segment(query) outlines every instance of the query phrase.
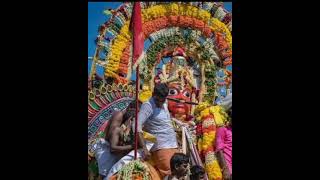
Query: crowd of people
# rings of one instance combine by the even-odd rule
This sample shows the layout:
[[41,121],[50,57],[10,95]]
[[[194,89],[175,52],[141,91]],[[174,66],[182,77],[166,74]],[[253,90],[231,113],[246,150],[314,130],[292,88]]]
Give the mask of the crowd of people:
[[[195,165],[191,166],[190,159],[186,154],[179,152],[175,129],[172,124],[170,113],[168,109],[167,96],[169,92],[168,86],[164,83],[160,83],[155,85],[152,96],[149,101],[143,103],[139,109],[138,120],[138,158],[143,160],[156,162],[154,166],[159,174],[159,179],[171,180],[178,179],[202,180],[206,178],[206,173],[204,168],[199,165]],[[101,179],[106,180],[115,175],[121,166],[127,162],[133,160],[134,144],[134,122],[135,101],[132,101],[124,111],[115,111],[105,130],[105,138],[100,139],[97,144],[95,155],[98,164],[99,172]],[[229,122],[224,126],[217,128],[216,139],[215,143],[217,159],[222,170],[223,179],[227,180],[232,179],[232,116],[232,107],[229,107],[227,111],[229,115]],[[156,138],[155,142],[146,141],[144,134],[145,132],[150,134]]]

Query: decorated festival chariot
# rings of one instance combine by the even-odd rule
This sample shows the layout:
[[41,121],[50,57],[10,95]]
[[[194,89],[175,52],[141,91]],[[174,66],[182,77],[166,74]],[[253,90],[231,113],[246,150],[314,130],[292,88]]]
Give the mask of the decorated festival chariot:
[[[167,99],[170,115],[176,131],[179,144],[179,150],[189,156],[191,164],[203,166],[207,173],[207,179],[216,180],[222,179],[222,173],[215,154],[215,132],[217,127],[224,126],[229,117],[226,112],[227,106],[221,104],[232,92],[232,14],[224,8],[223,3],[211,2],[141,2],[142,34],[145,43],[143,52],[139,59],[132,61],[132,34],[130,28],[134,2],[124,2],[116,9],[107,10],[111,18],[99,27],[99,33],[96,40],[96,49],[92,61],[91,69],[88,79],[88,139],[89,179],[97,179],[97,166],[95,160],[95,149],[97,141],[104,137],[104,131],[114,111],[125,110],[131,101],[138,99],[139,105],[151,99],[153,87],[158,83],[168,83],[169,93]],[[121,167],[114,179],[157,179],[152,175],[155,170],[153,163],[133,159]],[[96,70],[97,66],[103,67],[104,75],[97,75]]]

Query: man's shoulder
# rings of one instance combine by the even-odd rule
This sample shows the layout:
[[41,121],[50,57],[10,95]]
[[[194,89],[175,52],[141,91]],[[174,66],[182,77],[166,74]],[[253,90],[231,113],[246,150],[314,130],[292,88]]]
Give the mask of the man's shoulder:
[[152,102],[151,103],[152,100],[150,98],[149,100],[144,102],[143,104],[151,104]]
[[151,100],[144,102],[141,107],[150,108],[152,108],[152,104]]

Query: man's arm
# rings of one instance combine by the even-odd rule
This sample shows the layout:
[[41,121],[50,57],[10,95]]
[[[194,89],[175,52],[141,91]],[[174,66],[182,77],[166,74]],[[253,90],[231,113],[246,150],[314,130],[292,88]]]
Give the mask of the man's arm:
[[228,170],[227,164],[224,157],[222,150],[220,150],[216,152],[217,158],[218,161],[220,166],[222,169],[223,170],[227,169]]
[[228,167],[223,154],[222,150],[220,150],[216,152],[217,159],[221,168],[223,177],[225,180],[229,180],[231,179],[231,175],[229,171]]
[[110,131],[112,131],[112,122],[118,121],[122,119],[123,113],[120,111],[117,111],[113,112],[112,116],[108,123],[108,124],[105,129],[104,131],[105,135],[105,139],[109,139],[108,138]]
[[151,156],[151,154],[147,148],[145,144],[143,136],[143,132],[138,132],[139,140],[139,144],[143,149],[143,151],[144,155],[143,155],[145,160],[149,160]]
[[110,145],[111,143],[111,150],[109,150],[113,153],[117,153],[127,151],[133,149],[133,145],[118,146],[120,135],[120,130],[121,132],[120,128],[116,128],[112,130],[111,135],[111,140]]
[[150,153],[147,148],[144,141],[142,127],[143,125],[152,114],[153,110],[152,111],[152,106],[148,103],[143,103],[140,109],[138,116],[138,139],[140,147],[142,147],[144,152],[144,155],[146,160],[150,158]]

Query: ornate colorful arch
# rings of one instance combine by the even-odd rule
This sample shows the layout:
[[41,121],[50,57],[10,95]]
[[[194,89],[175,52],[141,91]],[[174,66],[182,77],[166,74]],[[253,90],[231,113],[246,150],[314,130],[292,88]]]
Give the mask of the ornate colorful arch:
[[[141,63],[142,72],[152,72],[165,54],[165,50],[172,49],[182,44],[187,50],[187,55],[195,59],[198,64],[204,63],[205,69],[205,91],[207,99],[213,99],[217,95],[231,87],[232,45],[232,37],[229,29],[232,23],[231,16],[224,8],[217,3],[149,3],[149,5],[143,3],[142,15],[143,19],[143,27],[145,39],[152,39],[151,45],[146,51],[146,56]],[[113,79],[115,83],[127,84],[128,80],[128,75],[131,71],[130,58],[131,35],[129,32],[129,24],[131,17],[132,3],[123,3],[117,10],[113,11],[112,17],[100,27],[97,42],[96,63],[105,67],[105,77]],[[99,107],[100,100],[95,100],[88,106],[89,118],[92,118],[92,114],[101,113],[93,107]],[[189,34],[184,32],[180,37],[177,32],[170,33],[170,29],[176,28],[183,29],[189,28]],[[151,80],[142,73],[141,73],[142,81]],[[105,55],[104,59],[99,57],[102,51]],[[222,64],[218,68],[216,63],[221,60]],[[90,92],[92,97],[98,93]],[[223,89],[220,93],[218,89]],[[198,40],[202,38],[204,41]],[[153,73],[148,73],[149,76]]]
[[[231,34],[226,25],[214,17],[211,17],[211,14],[206,11],[196,7],[190,5],[184,4],[180,5],[179,7],[177,3],[170,4],[164,4],[153,6],[149,8],[142,10],[143,16],[143,28],[146,39],[151,33],[167,27],[177,26],[182,27],[188,27],[201,30],[206,36],[210,36],[212,32],[219,32],[225,34],[225,40],[229,43],[230,49],[232,45],[232,39]],[[112,77],[122,82],[126,82],[125,78],[118,75],[117,73],[125,74],[129,71],[125,70],[128,69],[129,49],[131,42],[130,43],[129,24],[129,19],[125,19],[120,22],[124,22],[122,27],[120,28],[118,23],[114,23],[114,25],[111,25],[106,28],[103,34],[108,33],[112,36],[116,36],[111,43],[109,52],[106,58],[107,63],[105,74],[108,77]],[[117,16],[118,19],[122,16]],[[125,15],[129,17],[131,16]]]

